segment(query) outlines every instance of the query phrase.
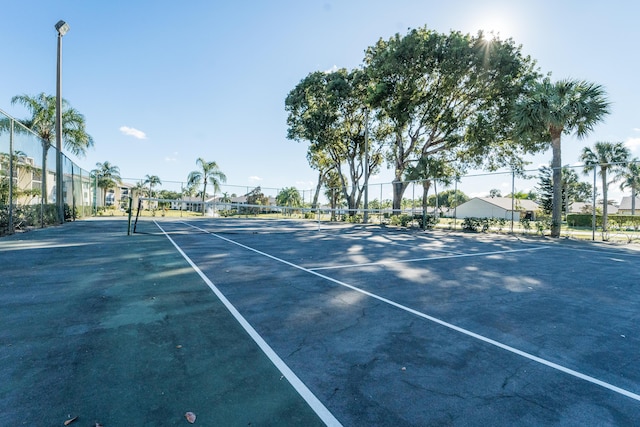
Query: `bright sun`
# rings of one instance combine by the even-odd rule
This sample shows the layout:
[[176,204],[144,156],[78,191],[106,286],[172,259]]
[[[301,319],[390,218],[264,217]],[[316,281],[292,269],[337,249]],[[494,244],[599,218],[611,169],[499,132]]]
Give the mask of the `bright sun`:
[[476,30],[482,30],[488,37],[492,32],[501,39],[516,38],[516,23],[509,15],[492,12],[485,12],[487,13],[477,15],[474,19],[473,24]]

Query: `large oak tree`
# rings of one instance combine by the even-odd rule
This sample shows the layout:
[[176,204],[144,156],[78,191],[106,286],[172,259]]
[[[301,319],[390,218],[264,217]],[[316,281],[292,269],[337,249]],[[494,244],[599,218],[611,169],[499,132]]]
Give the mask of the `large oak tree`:
[[408,184],[403,179],[405,170],[422,158],[436,155],[470,165],[483,166],[493,169],[504,165],[521,166],[521,154],[535,148],[523,146],[512,140],[511,109],[526,87],[539,77],[530,58],[522,55],[520,48],[511,39],[487,38],[481,32],[474,36],[453,31],[448,34],[441,34],[426,28],[413,29],[404,36],[398,34],[388,40],[380,40],[366,51],[365,68],[371,82],[370,103],[378,111],[378,119],[392,130],[386,153],[389,164],[394,169],[393,208],[399,210],[403,194]]
[[370,128],[368,145],[365,140],[365,128],[368,115],[367,106],[367,75],[360,69],[349,71],[342,69],[332,72],[313,72],[301,81],[288,95],[285,101],[285,107],[288,114],[288,139],[309,142],[308,157],[311,166],[319,170],[322,179],[331,171],[335,171],[340,183],[339,187],[350,210],[358,209],[364,190],[363,180],[367,166],[370,173],[374,173],[382,162],[381,147],[375,136],[377,127]]

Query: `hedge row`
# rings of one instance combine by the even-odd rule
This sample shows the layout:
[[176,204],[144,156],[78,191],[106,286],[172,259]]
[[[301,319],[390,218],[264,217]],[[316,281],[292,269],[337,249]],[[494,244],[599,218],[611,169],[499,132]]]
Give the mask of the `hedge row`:
[[[609,226],[617,226],[622,228],[627,227],[640,227],[640,215],[607,215]],[[569,214],[567,217],[567,225],[575,227],[592,227],[593,215],[591,214]],[[596,214],[596,226],[599,227],[602,225],[602,214]]]

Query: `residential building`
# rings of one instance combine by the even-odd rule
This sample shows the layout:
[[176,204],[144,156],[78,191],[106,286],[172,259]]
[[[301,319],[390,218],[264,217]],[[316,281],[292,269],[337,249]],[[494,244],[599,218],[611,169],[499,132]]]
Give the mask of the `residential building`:
[[[622,197],[622,199],[618,207],[618,214],[623,215],[632,215],[632,197],[628,196]],[[636,197],[635,202],[635,214],[640,216],[640,197]]]
[[465,218],[469,217],[480,218],[500,218],[518,221],[522,218],[526,218],[534,220],[536,213],[540,208],[536,202],[526,199],[514,199],[502,197],[476,197],[458,206],[455,211],[457,218]]

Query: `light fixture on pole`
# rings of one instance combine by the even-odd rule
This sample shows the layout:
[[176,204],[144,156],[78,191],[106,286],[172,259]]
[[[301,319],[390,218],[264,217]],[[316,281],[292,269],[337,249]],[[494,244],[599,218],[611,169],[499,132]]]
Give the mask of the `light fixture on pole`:
[[61,84],[61,60],[62,38],[69,30],[69,25],[64,21],[60,19],[55,26],[58,34],[57,41],[57,66],[56,89],[56,110],[55,123],[56,149],[56,200],[59,222],[64,223],[64,207],[62,155],[62,107]]

